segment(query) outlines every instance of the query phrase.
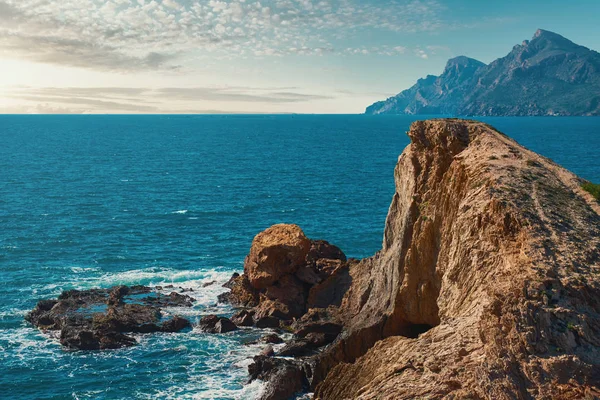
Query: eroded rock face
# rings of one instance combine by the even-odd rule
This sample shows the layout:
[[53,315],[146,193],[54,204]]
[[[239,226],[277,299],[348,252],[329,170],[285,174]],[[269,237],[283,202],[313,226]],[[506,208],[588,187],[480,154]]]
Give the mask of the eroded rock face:
[[109,289],[73,290],[63,292],[56,300],[41,300],[25,319],[42,330],[60,330],[60,343],[68,349],[89,350],[113,349],[131,346],[137,343],[135,339],[126,335],[133,333],[178,332],[191,326],[187,319],[177,316],[163,321],[160,307],[190,307],[195,299],[175,292],[168,295],[157,293],[151,288],[143,286],[117,286]]
[[275,225],[260,233],[254,238],[250,252],[245,261],[244,267],[244,271],[251,285],[257,289],[264,289],[272,285],[285,275],[292,274],[304,263],[311,246],[311,242],[297,225],[279,224],[281,225]]
[[418,398],[545,399],[600,398],[600,205],[579,187],[583,181],[556,164],[528,150],[483,123],[458,120],[434,120],[414,123],[409,132],[411,142],[399,159],[395,172],[396,190],[387,218],[382,251],[372,257],[350,266],[351,286],[344,296],[338,313],[345,329],[333,345],[310,362],[310,378],[318,399],[411,399]]

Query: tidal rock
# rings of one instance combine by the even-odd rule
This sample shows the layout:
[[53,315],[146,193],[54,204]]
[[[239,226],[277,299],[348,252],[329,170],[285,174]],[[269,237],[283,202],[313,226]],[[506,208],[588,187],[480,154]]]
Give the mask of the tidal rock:
[[259,304],[259,293],[250,283],[247,275],[240,275],[236,273],[232,277],[224,286],[225,287],[231,290],[218,296],[218,300],[223,303],[229,303],[235,306],[244,307],[253,307]]
[[261,329],[272,328],[279,328],[281,322],[278,318],[271,316],[265,316],[263,317],[255,318],[255,325],[256,327]]
[[312,342],[307,339],[294,339],[286,344],[278,353],[277,355],[283,357],[299,357],[306,356],[312,354],[316,347]]
[[300,228],[296,225],[279,224],[271,227],[257,235],[253,241],[250,252],[245,261],[244,267],[244,271],[252,286],[257,289],[263,289],[268,287],[277,281],[283,276],[287,274],[292,274],[301,266],[305,264],[306,257],[310,249],[311,243]]
[[273,347],[270,345],[266,347],[261,351],[260,355],[268,357],[273,357],[275,354]]
[[227,318],[214,315],[210,315],[202,318],[199,323],[199,326],[202,331],[209,333],[225,333],[237,330],[238,328],[232,321]]
[[191,303],[179,301],[179,297],[169,297],[154,293],[152,288],[141,286],[117,286],[109,289],[93,289],[84,291],[72,290],[63,292],[56,300],[41,300],[25,318],[35,326],[44,330],[59,330],[61,344],[67,348],[83,350],[91,350],[114,349],[133,345],[137,342],[126,333],[147,333],[164,331],[177,332],[188,326],[190,322],[179,316],[160,324],[161,312],[157,305],[170,307],[191,305]]
[[254,357],[254,362],[248,368],[250,376],[250,382],[257,379],[267,382],[259,400],[279,400],[292,398],[297,393],[301,392],[305,386],[306,380],[301,366],[297,362],[260,355]]
[[172,292],[167,296],[160,294],[157,296],[151,296],[143,298],[143,302],[147,304],[162,307],[191,307],[195,301],[195,299],[187,295],[183,295],[176,292]]
[[166,332],[178,332],[184,329],[192,327],[190,321],[184,318],[177,316],[175,316],[169,320],[162,323],[161,327],[161,331]]
[[231,321],[238,326],[247,327],[252,326],[254,323],[253,317],[255,313],[251,310],[241,310],[232,316]]
[[280,344],[284,342],[282,338],[276,334],[274,333],[263,336],[260,340],[262,342],[270,344]]

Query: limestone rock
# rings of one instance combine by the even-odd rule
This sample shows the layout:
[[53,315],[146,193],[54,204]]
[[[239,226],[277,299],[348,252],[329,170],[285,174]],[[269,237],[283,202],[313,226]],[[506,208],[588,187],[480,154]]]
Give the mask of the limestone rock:
[[408,134],[412,141],[400,157],[395,171],[396,191],[387,217],[382,250],[372,257],[350,266],[351,285],[341,304],[338,316],[343,319],[344,330],[336,341],[311,362],[310,383],[317,385],[315,399],[412,399],[416,398],[545,399],[600,398],[600,205],[581,189],[582,180],[549,160],[526,149],[484,123],[460,120],[415,121]]
[[254,239],[251,248],[250,253],[247,257],[244,266],[244,271],[253,287],[257,289],[264,289],[276,282],[284,275],[293,273],[301,266],[305,263],[306,256],[310,250],[311,242],[297,225],[292,225],[280,224],[271,227],[257,235]]

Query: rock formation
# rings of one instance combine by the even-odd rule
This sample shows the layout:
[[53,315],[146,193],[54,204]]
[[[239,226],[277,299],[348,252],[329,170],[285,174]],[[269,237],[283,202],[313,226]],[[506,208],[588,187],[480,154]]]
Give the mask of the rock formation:
[[488,64],[463,56],[449,60],[441,76],[430,75],[423,79],[419,79],[414,86],[384,101],[377,102],[367,108],[366,114],[468,115],[492,116],[535,115],[600,115],[600,53],[580,46],[557,34],[539,29],[532,39],[515,46],[509,54]]
[[[400,157],[395,171],[396,191],[387,217],[382,250],[371,258],[346,263],[347,276],[326,287],[342,295],[341,301],[323,301],[314,309],[308,300],[304,314],[293,323],[296,338],[285,346],[285,354],[299,356],[295,361],[258,356],[250,369],[253,377],[270,381],[264,399],[282,399],[303,386],[315,389],[315,399],[412,399],[416,398],[545,399],[600,399],[600,204],[580,187],[584,181],[549,160],[530,151],[483,123],[460,120],[436,120],[415,122],[408,133],[411,143]],[[270,290],[267,286],[258,295],[262,300]],[[276,390],[285,380],[288,391]]]
[[161,307],[191,307],[194,299],[188,296],[175,292],[165,295],[155,292],[153,288],[142,286],[118,286],[108,289],[92,289],[83,291],[73,290],[63,292],[56,300],[41,300],[25,319],[40,329],[47,331],[60,331],[60,343],[68,349],[89,350],[113,349],[132,346],[138,342],[126,333],[177,332],[192,326],[188,320],[178,316],[162,321]]

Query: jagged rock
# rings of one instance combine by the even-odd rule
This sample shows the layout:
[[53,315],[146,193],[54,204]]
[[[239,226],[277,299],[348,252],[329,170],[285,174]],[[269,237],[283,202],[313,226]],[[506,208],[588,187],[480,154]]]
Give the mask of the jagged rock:
[[254,315],[254,311],[245,310],[241,310],[232,316],[231,321],[238,326],[247,327],[252,326],[254,323],[253,317]]
[[270,344],[279,344],[283,343],[283,339],[276,334],[274,333],[263,336],[260,340],[262,342]]
[[250,253],[247,257],[244,264],[244,271],[252,286],[257,289],[265,289],[277,281],[283,276],[287,274],[292,274],[301,266],[305,264],[305,260],[311,246],[311,242],[297,225],[291,225],[282,224],[275,225],[260,233],[254,239],[251,248]]
[[238,329],[236,325],[228,319],[224,318],[222,318],[216,323],[215,328],[215,333],[225,333],[234,331]]
[[210,333],[225,333],[237,330],[237,326],[230,320],[227,318],[214,315],[208,315],[210,316],[205,316],[200,320],[199,325],[200,329],[205,332]]
[[166,332],[172,332],[170,333],[178,332],[184,329],[192,327],[190,321],[186,319],[179,316],[175,316],[169,320],[162,323],[161,327],[161,331]]
[[[304,314],[306,307],[306,300],[307,294],[303,284],[296,278],[292,275],[285,275],[277,283],[267,288],[264,295],[267,298],[285,306],[285,314],[278,318],[286,319],[290,319],[294,317],[299,317]],[[261,313],[261,307],[265,307],[264,304],[271,304],[262,301],[256,313]],[[281,306],[278,310],[282,310]]]
[[415,121],[409,132],[411,143],[400,157],[395,173],[396,191],[387,217],[382,250],[374,256],[350,265],[351,284],[337,313],[345,329],[335,342],[308,362],[310,369],[307,378],[316,389],[314,399],[409,399],[420,398],[541,399],[600,398],[600,205],[581,189],[582,180],[550,161],[526,149],[482,122],[456,120]]
[[296,271],[295,275],[297,279],[311,286],[315,285],[321,282],[322,278],[318,274],[313,266],[306,265],[301,267]]
[[246,275],[233,274],[235,275],[223,286],[231,289],[231,290],[218,296],[218,301],[226,303],[230,303],[235,306],[244,307],[253,307],[259,304],[259,293],[250,283]]
[[293,361],[259,355],[254,357],[254,361],[248,368],[250,376],[250,381],[258,379],[267,382],[259,400],[279,400],[292,398],[294,394],[301,392],[305,384],[305,377],[301,366]]
[[233,273],[231,277],[226,283],[222,285],[225,288],[232,289],[232,288],[237,280],[240,276],[240,274],[236,272],[237,273]]
[[[109,289],[73,290],[62,292],[57,300],[41,300],[25,318],[35,326],[45,330],[60,330],[60,343],[67,348],[83,350],[91,350],[114,349],[133,345],[137,342],[125,333],[146,333],[163,331],[176,332],[190,325],[188,321],[178,316],[159,325],[161,316],[160,308],[147,303],[170,307],[192,305],[189,301],[182,302],[179,296],[162,296],[145,286],[117,286]],[[140,300],[135,296],[145,295]]]
[[265,318],[275,318],[283,321],[292,319],[292,314],[289,309],[287,305],[280,302],[280,301],[265,298],[260,302],[259,306],[254,309],[255,313],[253,318],[255,322]]
[[347,261],[346,256],[341,249],[336,246],[331,244],[324,240],[312,240],[310,249],[306,257],[307,264],[314,266],[318,260],[323,259],[335,260],[339,260],[343,262]]
[[[329,276],[324,281],[314,286],[310,289],[307,301],[307,308],[325,308],[331,305],[340,306],[343,298],[347,291],[350,287],[352,282],[352,277],[350,276],[349,265],[348,263],[338,265],[332,269],[320,269],[321,272],[325,271],[325,276]],[[331,264],[327,264],[327,266],[331,266]]]
[[195,299],[187,295],[183,295],[176,292],[172,292],[167,296],[162,295],[145,297],[142,301],[146,304],[162,307],[175,307],[173,306],[182,307],[191,307],[195,301]]
[[261,329],[272,328],[278,328],[280,325],[280,319],[272,316],[263,316],[265,317],[256,318],[255,316],[255,325],[256,327]]
[[275,354],[273,347],[270,345],[266,347],[261,351],[260,355],[268,357],[273,357]]

